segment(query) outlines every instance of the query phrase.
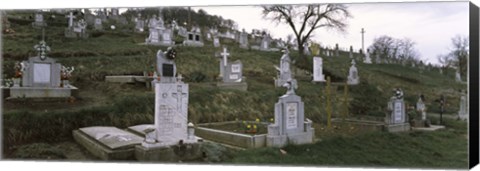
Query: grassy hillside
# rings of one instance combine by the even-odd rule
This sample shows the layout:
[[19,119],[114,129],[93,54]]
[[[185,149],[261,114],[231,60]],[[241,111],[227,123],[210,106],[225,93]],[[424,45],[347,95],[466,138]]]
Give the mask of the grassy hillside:
[[[71,131],[81,127],[98,125],[113,126],[123,128],[138,124],[153,123],[154,94],[142,84],[121,84],[104,82],[104,77],[108,75],[141,74],[145,71],[153,71],[156,52],[160,49],[166,51],[166,47],[141,45],[148,35],[128,32],[124,28],[102,32],[91,32],[91,37],[87,39],[68,39],[63,37],[63,29],[67,25],[63,18],[56,20],[46,28],[46,42],[52,49],[48,56],[54,58],[65,66],[75,66],[70,83],[80,89],[75,102],[34,102],[28,99],[4,102],[3,117],[3,147],[8,156],[21,145],[36,143],[49,143],[72,141]],[[213,55],[221,49],[214,48],[212,42],[206,40],[204,48],[177,46],[177,71],[185,77],[185,81],[190,85],[189,120],[194,123],[200,123],[233,120],[253,120],[257,118],[267,120],[273,117],[274,103],[287,91],[283,88],[275,88],[273,82],[276,72],[273,65],[278,65],[282,53],[240,49],[237,44],[229,40],[221,39],[221,43],[227,46],[231,54],[229,61],[241,60],[244,67],[244,74],[247,78],[248,92],[232,90],[220,90],[215,85],[219,71],[219,60]],[[283,163],[335,165],[339,164],[360,165],[367,165],[430,166],[437,160],[446,162],[435,166],[458,167],[466,163],[466,140],[460,137],[464,134],[449,130],[430,134],[417,132],[401,134],[375,133],[342,138],[334,137],[315,144],[297,147],[287,147],[288,156],[278,156],[274,148],[245,151],[229,162],[237,163]],[[437,69],[431,71],[394,64],[364,64],[357,62],[361,84],[348,87],[349,116],[370,115],[383,118],[388,98],[392,95],[392,88],[401,87],[404,91],[407,104],[414,105],[420,92],[426,95],[428,112],[438,112],[438,104],[434,101],[442,94],[447,97],[447,114],[454,114],[458,111],[459,89],[466,89],[466,84],[454,83],[454,70],[450,71],[445,75],[441,75]],[[10,15],[11,26],[17,33],[3,35],[3,76],[10,79],[13,75],[13,65],[15,61],[25,60],[36,54],[32,47],[41,40],[41,31],[32,28],[28,19]],[[312,56],[308,56],[309,65],[294,67],[299,85],[296,91],[305,103],[305,116],[313,120],[318,128],[326,124],[326,105],[325,84],[311,84],[310,70],[303,70],[297,68],[311,68]],[[334,82],[332,86],[333,94],[332,100],[334,117],[339,117],[344,110],[343,103],[343,84],[346,79],[351,60],[346,52],[342,52],[339,57],[324,57],[324,74],[331,77]],[[408,153],[402,150],[414,147],[423,151],[419,158],[408,158]],[[291,56],[293,60],[298,61],[298,53],[292,51]],[[393,163],[397,154],[402,158],[402,163]],[[365,153],[376,154],[366,158],[360,156]],[[381,152],[385,146],[391,146],[390,151]],[[265,156],[248,159],[250,155]],[[457,141],[459,147],[451,149]],[[454,157],[461,158],[456,160],[449,160]],[[460,150],[452,156],[447,155]],[[337,156],[332,159],[326,156]],[[452,128],[457,129],[453,123]]]

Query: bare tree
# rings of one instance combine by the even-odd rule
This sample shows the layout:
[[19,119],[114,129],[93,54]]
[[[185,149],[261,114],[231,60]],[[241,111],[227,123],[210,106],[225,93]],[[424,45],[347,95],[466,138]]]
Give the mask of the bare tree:
[[345,32],[347,27],[346,18],[352,17],[346,6],[342,4],[314,4],[310,5],[281,5],[263,6],[263,17],[277,23],[287,23],[292,29],[296,38],[297,44],[299,50],[300,56],[304,57],[303,46],[313,34],[314,31],[320,28],[334,29],[341,32]]
[[418,52],[415,48],[416,43],[409,38],[399,39],[394,38],[385,35],[375,38],[372,45],[370,45],[370,50],[374,52],[379,54],[381,58],[389,60],[389,61],[393,61],[404,64],[408,62],[411,63],[418,63],[420,56]]
[[450,53],[450,55],[455,65],[458,69],[462,75],[466,75],[467,71],[468,60],[469,54],[469,39],[470,38],[458,35],[451,39],[452,41],[453,48]]

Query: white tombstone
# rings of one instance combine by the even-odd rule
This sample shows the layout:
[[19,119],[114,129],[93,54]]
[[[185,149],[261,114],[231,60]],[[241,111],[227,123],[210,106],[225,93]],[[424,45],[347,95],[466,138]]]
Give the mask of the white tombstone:
[[365,58],[364,63],[367,64],[371,64],[372,62],[370,56],[369,49],[367,49],[367,52],[365,54]]
[[355,60],[352,60],[351,65],[352,63],[352,65],[349,70],[349,74],[347,78],[347,84],[350,85],[356,85],[360,83],[359,78],[358,71],[355,65]]
[[216,35],[213,40],[214,47],[220,47],[220,42],[218,37]]
[[427,116],[426,112],[426,108],[425,104],[422,99],[423,98],[419,98],[416,104],[416,107],[417,111],[421,113],[421,118],[424,122],[426,120],[426,116]]
[[321,57],[313,57],[313,82],[325,82],[325,75],[323,73],[323,61]]
[[103,30],[103,26],[101,18],[95,18],[94,26],[95,30]]
[[460,103],[458,114],[458,118],[462,120],[468,120],[469,115],[468,110],[468,101],[467,96],[462,90],[462,94],[460,98]]
[[410,126],[409,122],[408,115],[406,115],[406,111],[405,104],[403,98],[403,91],[398,88],[395,91],[394,96],[391,97],[387,108],[389,112],[386,116],[385,120],[386,124],[386,130],[390,132],[399,132],[406,131],[410,130]]
[[461,76],[459,71],[457,70],[455,74],[456,81],[458,82],[462,82]]

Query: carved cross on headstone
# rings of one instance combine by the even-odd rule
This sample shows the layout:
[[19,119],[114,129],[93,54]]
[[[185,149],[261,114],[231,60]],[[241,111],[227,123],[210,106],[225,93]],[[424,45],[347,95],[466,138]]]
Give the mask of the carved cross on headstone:
[[46,45],[46,42],[42,40],[41,42],[40,40],[40,43],[34,46],[34,48],[38,53],[38,57],[39,55],[40,59],[44,60],[46,57],[47,52],[50,51],[50,47]]
[[172,92],[172,97],[176,98],[177,100],[177,111],[180,113],[182,113],[183,107],[183,103],[182,101],[185,96],[186,99],[187,93],[188,92],[182,92],[183,88],[182,90],[182,85],[177,85],[177,92],[173,93]]
[[69,22],[68,25],[69,23],[68,27],[72,27],[73,25],[73,19],[77,17],[73,16],[73,12],[70,12],[69,15],[66,16],[66,18],[69,18]]
[[227,66],[227,59],[230,54],[230,53],[227,52],[227,48],[225,47],[224,46],[223,51],[220,55],[223,57],[223,62],[224,66]]

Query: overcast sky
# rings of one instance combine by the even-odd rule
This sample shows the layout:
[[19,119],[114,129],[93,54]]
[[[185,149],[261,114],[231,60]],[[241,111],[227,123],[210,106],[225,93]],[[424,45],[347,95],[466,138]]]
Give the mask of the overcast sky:
[[[347,33],[343,34],[330,30],[321,29],[316,31],[313,39],[327,46],[334,47],[337,42],[340,47],[347,48],[352,45],[356,51],[361,48],[361,28],[365,28],[365,48],[372,44],[374,38],[385,35],[400,39],[405,38],[409,38],[417,44],[415,46],[420,54],[422,60],[436,64],[438,63],[436,56],[440,54],[445,54],[449,52],[452,37],[456,35],[469,36],[469,17],[468,2],[403,2],[401,3],[353,3],[347,4],[353,18],[348,19],[348,25]],[[243,27],[249,32],[253,29],[268,29],[274,37],[279,37],[284,38],[289,34],[293,33],[290,27],[285,24],[276,24],[262,18],[261,11],[263,10],[258,6],[227,6],[225,7],[196,7],[195,10],[204,9],[207,13],[215,15],[220,15],[224,18],[232,19],[238,23],[240,31]]]

